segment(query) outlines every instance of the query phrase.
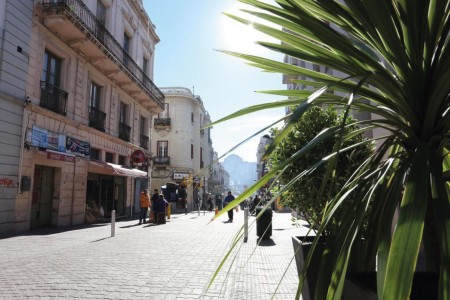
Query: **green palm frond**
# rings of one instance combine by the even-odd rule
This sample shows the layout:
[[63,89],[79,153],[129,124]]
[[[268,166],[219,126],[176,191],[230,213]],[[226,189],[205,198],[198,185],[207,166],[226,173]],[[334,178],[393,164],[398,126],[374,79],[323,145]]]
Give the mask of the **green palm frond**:
[[[226,51],[224,53],[243,59],[250,65],[263,71],[288,75],[292,82],[310,88],[301,90],[272,90],[260,92],[289,98],[286,100],[262,104],[243,109],[212,124],[214,124],[260,110],[284,106],[296,106],[292,114],[285,117],[285,124],[269,147],[265,157],[279,146],[305,112],[315,106],[332,105],[342,110],[349,109],[370,114],[372,118],[355,123],[361,128],[351,131],[353,135],[374,130],[375,140],[382,137],[376,130],[383,130],[385,135],[379,142],[375,153],[360,166],[337,194],[330,198],[323,215],[318,234],[324,232],[326,226],[332,225],[331,237],[327,243],[318,285],[321,289],[316,299],[335,299],[341,297],[346,273],[356,265],[369,267],[377,256],[378,263],[377,284],[378,297],[385,299],[409,299],[420,244],[432,249],[434,268],[439,274],[439,299],[448,299],[450,295],[450,158],[450,0],[407,1],[403,0],[275,0],[272,4],[257,0],[239,0],[252,8],[242,10],[257,21],[230,15],[234,19],[276,39],[279,43],[260,41],[259,45],[295,60],[326,67],[332,71],[327,74],[304,67],[257,56]],[[271,170],[261,181],[254,184],[236,203],[247,197],[270,179],[277,176],[298,158],[314,150],[320,141],[335,134],[344,134],[341,128],[328,128],[282,164]],[[325,182],[332,180],[333,158],[325,157],[321,161],[310,164],[328,165]],[[332,156],[345,155],[343,143],[350,137],[342,135],[342,140],[336,144]],[[295,175],[296,180],[312,174],[313,168]],[[361,200],[354,205],[345,205],[352,196]],[[427,238],[428,232],[437,237],[431,243]],[[395,210],[399,219],[394,218]]]

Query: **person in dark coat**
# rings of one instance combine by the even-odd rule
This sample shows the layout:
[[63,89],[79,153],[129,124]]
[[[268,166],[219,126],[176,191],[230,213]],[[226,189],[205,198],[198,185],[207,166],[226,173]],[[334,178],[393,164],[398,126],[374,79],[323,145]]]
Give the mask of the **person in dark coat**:
[[[225,197],[224,202],[225,207],[229,205],[235,198],[232,194],[231,191],[228,191],[228,195]],[[227,223],[232,223],[233,221],[233,211],[234,207],[230,209],[229,209],[227,213],[228,213],[229,221],[228,219]]]
[[[155,203],[154,206],[155,219],[155,223],[161,223],[159,222],[158,221],[158,213],[165,213],[169,203],[168,202],[164,197],[164,195],[163,194],[159,194],[158,198]],[[159,221],[161,221],[160,219]]]

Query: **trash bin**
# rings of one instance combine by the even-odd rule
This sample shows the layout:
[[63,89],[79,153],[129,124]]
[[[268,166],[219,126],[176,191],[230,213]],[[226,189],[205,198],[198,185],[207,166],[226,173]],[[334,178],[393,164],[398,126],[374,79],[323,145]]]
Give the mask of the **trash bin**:
[[[272,210],[269,206],[268,208],[264,210],[262,214],[257,220],[257,236],[262,239],[268,239],[271,237],[272,233]],[[256,215],[257,217],[262,210],[263,210],[263,206],[257,206],[256,209]]]

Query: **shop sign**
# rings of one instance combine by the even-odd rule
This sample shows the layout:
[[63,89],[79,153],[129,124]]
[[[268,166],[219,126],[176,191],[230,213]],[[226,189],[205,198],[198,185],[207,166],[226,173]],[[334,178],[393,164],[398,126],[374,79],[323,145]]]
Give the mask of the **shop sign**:
[[189,178],[189,174],[187,173],[174,173],[173,175],[173,179],[180,180],[184,179],[188,179]]
[[67,137],[66,140],[66,151],[67,153],[85,157],[89,157],[90,155],[90,143],[81,141],[77,139],[71,137]]
[[47,158],[55,160],[65,161],[66,162],[71,162],[71,163],[75,162],[75,156],[68,155],[61,153],[47,150]]
[[144,162],[145,158],[145,155],[143,151],[139,150],[135,150],[131,155],[131,159],[133,162],[134,163],[140,163]]
[[34,125],[33,124],[31,132],[31,146],[48,149],[60,152],[66,152],[65,143],[66,145],[66,136],[55,132],[52,132]]

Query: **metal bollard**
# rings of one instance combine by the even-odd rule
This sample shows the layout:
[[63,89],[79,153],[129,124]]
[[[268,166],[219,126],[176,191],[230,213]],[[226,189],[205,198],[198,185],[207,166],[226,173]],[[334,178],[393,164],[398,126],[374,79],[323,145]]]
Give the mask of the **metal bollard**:
[[170,219],[171,217],[171,208],[172,204],[170,202],[167,208],[167,219]]
[[248,221],[249,211],[248,207],[245,207],[244,210],[244,243],[246,243],[248,239]]
[[111,213],[111,237],[114,237],[115,235],[115,210],[112,210]]

